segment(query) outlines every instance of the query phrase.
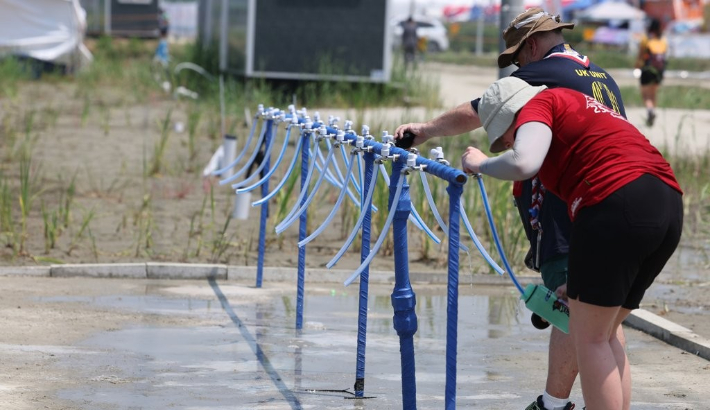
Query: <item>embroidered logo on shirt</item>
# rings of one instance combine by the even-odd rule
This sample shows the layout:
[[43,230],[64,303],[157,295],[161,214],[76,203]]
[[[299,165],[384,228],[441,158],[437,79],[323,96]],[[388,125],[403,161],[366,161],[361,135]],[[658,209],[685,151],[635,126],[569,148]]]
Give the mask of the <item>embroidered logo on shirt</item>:
[[572,216],[574,216],[576,212],[577,208],[582,200],[582,197],[577,197],[572,203],[570,208],[571,210]]
[[564,44],[564,47],[555,47],[558,51],[553,52],[546,56],[545,59],[552,57],[561,57],[570,59],[577,62],[577,63],[586,68],[589,68],[590,62],[589,58],[579,53],[575,50],[570,47],[569,44]]
[[607,113],[611,115],[616,118],[622,119],[625,121],[627,120],[620,114],[609,108],[603,104],[593,98],[589,96],[585,95],[585,99],[587,103],[587,108],[593,109],[595,113]]

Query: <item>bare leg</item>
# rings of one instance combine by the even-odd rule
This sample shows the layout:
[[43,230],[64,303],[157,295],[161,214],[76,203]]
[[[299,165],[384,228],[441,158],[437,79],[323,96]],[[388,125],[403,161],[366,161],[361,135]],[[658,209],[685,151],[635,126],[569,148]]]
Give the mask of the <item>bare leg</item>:
[[623,397],[623,410],[629,410],[631,398],[631,378],[629,362],[625,352],[625,336],[621,324],[631,312],[629,309],[621,308],[617,316],[615,324],[617,330],[610,341],[610,344],[616,358],[621,378]]
[[584,400],[587,410],[624,410],[625,395],[622,380],[622,375],[630,381],[627,358],[617,336],[618,320],[620,313],[621,307],[602,307],[570,299],[570,332],[573,338],[576,350]]
[[[556,328],[552,327],[550,338],[547,381],[545,388],[548,394],[558,398],[565,398],[570,397],[572,387],[579,370],[578,370],[576,354],[572,337]],[[612,348],[617,361],[625,361],[625,337],[624,332],[622,327],[618,325],[616,335]],[[622,388],[624,392],[624,409],[628,410],[630,403],[631,379],[627,360],[622,375]],[[628,314],[628,310],[622,308],[620,313],[624,313],[624,319]]]
[[548,363],[548,372],[546,386],[547,393],[558,398],[569,398],[573,384],[578,372],[576,354],[573,341],[571,337],[553,326],[550,336]]
[[650,99],[652,108],[655,109],[657,105],[657,92],[659,84],[651,84],[650,86],[649,84],[650,92]]
[[655,110],[656,106],[657,95],[657,91],[660,84],[648,84],[641,86],[641,92],[642,98],[644,102],[645,107],[650,111]]
[[651,126],[653,125],[656,117],[655,111],[656,103],[656,97],[658,86],[658,84],[648,84],[641,87],[642,95],[644,102],[648,114],[646,125]]

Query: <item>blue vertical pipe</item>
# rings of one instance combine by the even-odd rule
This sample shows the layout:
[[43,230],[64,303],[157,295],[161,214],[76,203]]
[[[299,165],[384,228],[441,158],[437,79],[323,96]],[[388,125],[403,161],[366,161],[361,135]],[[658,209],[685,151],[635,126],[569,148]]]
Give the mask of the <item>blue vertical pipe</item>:
[[460,201],[464,185],[456,183],[450,183],[447,189],[450,201],[449,206],[449,221],[448,274],[447,313],[447,330],[446,365],[445,409],[454,410],[456,406],[457,330],[458,314],[459,259],[460,235],[460,220],[461,216]]
[[[262,288],[266,233],[266,225],[268,217],[268,200],[261,207],[260,231],[258,251],[256,286],[258,288]],[[264,145],[265,149],[269,146],[272,138],[274,138],[271,131],[274,124],[273,118],[266,120],[265,131],[266,132]],[[270,153],[265,151],[263,160],[265,164],[262,170],[263,173],[268,173],[270,166]],[[268,179],[261,187],[262,198],[269,194]],[[257,146],[257,150],[261,148]]]
[[[363,397],[364,393],[365,375],[365,359],[367,320],[368,300],[369,271],[369,266],[362,271],[360,278],[358,326],[357,351],[356,378],[354,389],[356,397]],[[362,195],[361,208],[365,214],[363,218],[361,240],[361,263],[367,258],[370,252],[371,210],[372,197],[369,203],[365,203],[365,187],[369,187],[371,183],[373,174],[375,154],[371,151],[364,154],[365,169],[364,174],[364,183],[361,179]]]
[[[298,268],[297,291],[296,316],[296,329],[302,329],[303,323],[304,292],[305,272],[306,246],[299,247],[298,256]],[[309,189],[306,185],[307,181],[307,173],[302,171],[308,169],[310,157],[309,153],[311,132],[310,130],[305,130],[300,137],[303,138],[301,152],[301,191]],[[301,214],[299,218],[299,242],[307,236],[306,228],[307,222],[307,211]],[[304,195],[301,200],[299,208],[303,206],[308,196]]]
[[394,161],[390,181],[389,207],[391,213],[393,206],[395,214],[393,224],[394,256],[395,282],[391,300],[394,309],[393,326],[400,338],[400,347],[403,409],[416,409],[416,388],[413,337],[417,330],[417,318],[414,310],[416,303],[416,297],[411,287],[409,278],[408,265],[407,223],[411,210],[411,203],[408,183],[404,182],[398,203],[392,204],[399,178],[406,178],[401,172],[405,164],[403,157],[399,161]]

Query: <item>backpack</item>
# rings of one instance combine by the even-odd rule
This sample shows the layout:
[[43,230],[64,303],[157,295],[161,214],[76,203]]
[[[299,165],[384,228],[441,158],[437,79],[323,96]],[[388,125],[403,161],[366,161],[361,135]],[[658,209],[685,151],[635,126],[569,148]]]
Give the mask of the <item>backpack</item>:
[[660,71],[664,70],[666,65],[666,60],[667,44],[665,39],[652,38],[648,40],[646,44],[647,54],[646,65],[654,68]]

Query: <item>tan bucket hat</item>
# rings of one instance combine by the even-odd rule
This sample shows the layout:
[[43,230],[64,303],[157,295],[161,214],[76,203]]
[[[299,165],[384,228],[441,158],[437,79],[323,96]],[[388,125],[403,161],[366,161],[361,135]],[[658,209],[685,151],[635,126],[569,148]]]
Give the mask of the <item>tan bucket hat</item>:
[[501,53],[498,58],[498,64],[499,68],[505,68],[512,64],[513,55],[516,53],[525,40],[533,34],[539,32],[544,32],[562,28],[573,29],[575,23],[561,23],[559,15],[555,16],[548,13],[539,7],[534,7],[520,14],[511,22],[509,26],[503,33],[503,39],[505,40],[506,50]]
[[537,94],[547,88],[545,85],[535,87],[516,77],[505,77],[494,82],[486,91],[480,101],[478,113],[483,127],[487,132],[490,144],[490,152],[495,153],[505,150],[503,142],[500,138],[508,129],[512,123],[518,111]]

